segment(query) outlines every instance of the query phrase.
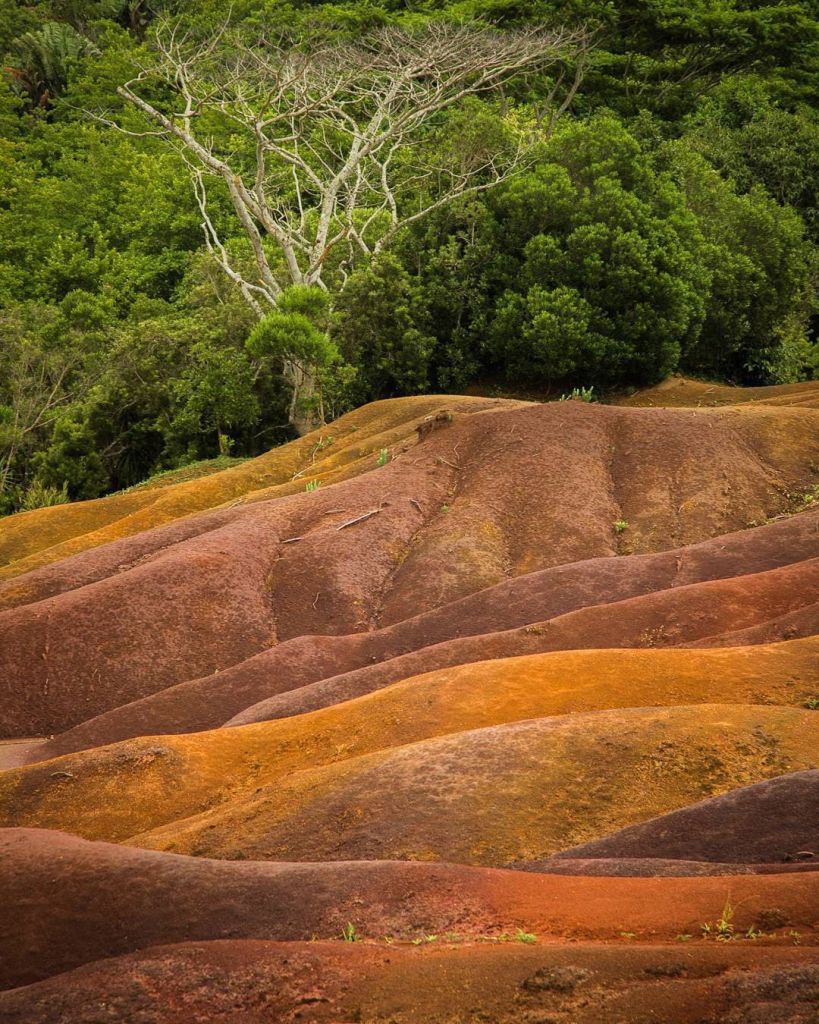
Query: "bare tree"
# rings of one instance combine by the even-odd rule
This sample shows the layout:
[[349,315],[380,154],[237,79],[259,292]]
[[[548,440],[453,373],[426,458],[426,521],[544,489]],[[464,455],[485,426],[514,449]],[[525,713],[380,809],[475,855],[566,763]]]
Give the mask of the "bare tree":
[[[435,22],[419,32],[385,28],[360,42],[307,47],[245,35],[225,26],[203,44],[168,21],[156,31],[156,60],[117,91],[151,121],[153,133],[174,142],[190,166],[208,248],[260,319],[276,306],[283,289],[292,283],[332,291],[341,288],[355,262],[374,259],[402,228],[459,197],[494,187],[521,165],[532,145],[531,132],[513,131],[495,145],[476,146],[471,153],[433,155],[430,138],[443,113],[471,96],[496,90],[516,77],[549,74],[553,87],[547,102],[549,127],[568,106],[580,84],[590,37],[585,30],[549,30],[538,27],[508,33]],[[253,253],[250,272],[231,256],[217,231],[208,201],[208,181],[222,181]],[[289,359],[284,372],[295,393],[291,418],[301,431],[314,425],[304,405],[314,389],[314,369]],[[157,86],[174,96],[170,109],[146,97],[157,94]]]

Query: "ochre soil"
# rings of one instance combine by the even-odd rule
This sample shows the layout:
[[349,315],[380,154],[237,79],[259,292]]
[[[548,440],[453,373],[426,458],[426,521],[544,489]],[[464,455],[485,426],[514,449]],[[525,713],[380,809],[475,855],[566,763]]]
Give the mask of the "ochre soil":
[[375,403],[260,458],[182,483],[163,481],[101,500],[31,512],[0,521],[0,808],[0,1020],[12,1024],[189,1024],[297,1022],[415,1024],[817,1024],[819,962],[819,384],[739,390],[674,377],[616,406],[437,396]]

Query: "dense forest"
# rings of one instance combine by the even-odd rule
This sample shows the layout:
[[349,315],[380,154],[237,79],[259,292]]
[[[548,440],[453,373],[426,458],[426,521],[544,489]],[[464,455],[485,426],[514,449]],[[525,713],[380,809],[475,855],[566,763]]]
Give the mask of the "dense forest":
[[[649,385],[674,371],[741,384],[780,383],[819,375],[816,304],[819,158],[819,9],[815,1],[715,0],[392,0],[330,4],[268,0],[42,0],[0,0],[0,318],[0,515],[70,499],[93,498],[204,458],[252,456],[293,436],[295,429],[380,397],[468,388],[533,389],[556,396],[578,387],[603,392]],[[432,40],[452,86],[447,102],[429,101],[429,116],[398,111],[388,153],[364,168],[323,220],[324,186],[348,128]],[[271,103],[264,76],[298,68],[284,93],[288,121],[266,149],[281,162],[262,183],[253,137]],[[332,97],[299,105],[296,84],[328,70],[347,75]],[[414,108],[441,94],[440,77],[426,72],[413,81]],[[308,256],[289,275],[281,227]],[[537,39],[550,39],[550,60],[524,56]]]

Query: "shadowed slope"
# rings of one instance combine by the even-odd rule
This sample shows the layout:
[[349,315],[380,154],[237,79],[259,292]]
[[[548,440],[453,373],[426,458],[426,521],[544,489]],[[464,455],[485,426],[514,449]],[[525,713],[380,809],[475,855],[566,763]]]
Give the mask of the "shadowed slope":
[[512,866],[515,870],[573,876],[620,877],[695,877],[795,873],[816,873],[819,868],[818,864],[807,861],[760,863],[751,864],[656,858],[589,858],[562,856],[558,854],[541,860],[517,862]]
[[708,861],[735,861],[747,863],[761,863],[794,859],[815,860],[819,865],[819,769],[781,776],[729,792],[560,853],[558,857],[581,858],[656,858]]
[[405,680],[366,697],[304,715],[238,729],[212,731],[189,736],[142,739],[66,757],[8,774],[1,783],[3,818],[7,823],[52,825],[94,836],[116,839],[200,812],[214,803],[246,797],[290,774],[440,736],[528,719],[606,709],[700,703],[800,704],[816,691],[819,642],[815,639],[755,648],[692,651],[597,651],[548,654],[471,664]]
[[[251,707],[270,696],[391,659],[460,636],[496,632],[553,618],[582,607],[618,601],[640,594],[681,587],[705,580],[759,572],[819,555],[819,509],[810,509],[800,515],[684,548],[647,555],[595,559],[524,575],[418,616],[373,632],[339,637],[296,637],[226,670],[168,688],[90,720],[31,751],[28,760],[39,760],[140,735],[195,731],[216,727],[237,715],[243,720],[261,720],[279,705]],[[784,624],[778,634],[771,628],[771,637],[819,632],[819,610],[809,610],[805,623]],[[585,646],[597,645],[599,631],[587,620]],[[383,666],[389,681],[400,678],[402,663]],[[423,654],[416,663],[406,674],[424,671]],[[458,659],[464,659],[464,645],[456,649]],[[652,643],[659,639],[655,624]],[[624,641],[619,635],[614,641],[619,647]]]
[[388,862],[313,864],[233,863],[183,857],[88,842],[58,833],[30,830],[0,831],[0,848],[6,868],[0,878],[4,906],[12,912],[0,918],[0,984],[9,986],[47,977],[83,963],[165,942],[227,938],[337,938],[346,922],[354,921],[361,937],[407,937],[449,930],[464,935],[495,934],[521,927],[546,938],[618,939],[625,924],[636,937],[665,941],[719,915],[729,892],[737,907],[737,926],[749,926],[766,907],[777,906],[788,925],[803,931],[803,942],[812,943],[819,914],[817,875],[797,874],[730,878],[666,879],[606,879],[561,877],[457,866]]

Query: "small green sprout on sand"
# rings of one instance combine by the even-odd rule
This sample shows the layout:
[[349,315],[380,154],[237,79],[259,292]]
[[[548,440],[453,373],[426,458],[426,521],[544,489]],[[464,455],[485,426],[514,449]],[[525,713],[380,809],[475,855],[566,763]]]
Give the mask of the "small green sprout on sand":
[[812,710],[819,710],[819,696],[813,696],[806,699],[803,705],[805,709]]
[[681,942],[687,942],[692,939],[692,935],[689,933],[681,933],[676,936],[676,941]]
[[516,941],[528,944],[533,944],[537,942],[537,937],[535,934],[527,932],[519,928],[516,932],[515,937]]
[[308,482],[305,487],[305,492],[314,492],[320,488],[321,484],[320,480],[315,479]]
[[356,942],[358,938],[356,929],[352,922],[348,922],[342,929],[342,939],[346,942]]
[[449,511],[449,505],[444,503],[441,507],[440,511],[443,513],[448,513]]
[[390,451],[386,448],[381,448],[377,457],[376,462],[377,466],[382,467],[387,464],[390,460]]
[[716,923],[706,923],[701,926],[702,935],[706,938],[713,938],[719,941],[725,942],[734,939],[735,935],[735,928],[733,922],[734,910],[729,897],[725,903],[720,917]]
[[424,935],[418,938],[412,940],[412,945],[419,945],[433,943],[438,940],[438,934],[430,934],[428,935]]
[[617,534],[621,534],[627,529],[629,525],[627,521],[622,519],[616,521],[613,525],[614,529]]

